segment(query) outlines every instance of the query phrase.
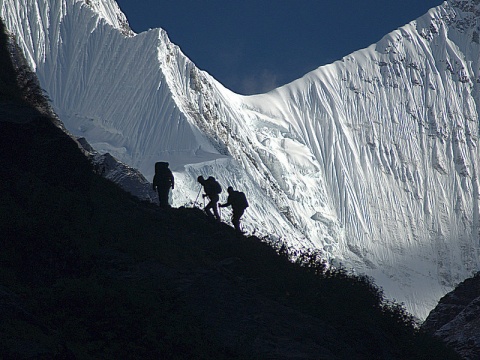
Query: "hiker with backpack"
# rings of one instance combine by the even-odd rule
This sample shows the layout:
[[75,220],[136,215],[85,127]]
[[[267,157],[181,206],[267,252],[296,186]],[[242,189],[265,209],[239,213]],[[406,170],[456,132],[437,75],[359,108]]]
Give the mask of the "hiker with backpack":
[[237,232],[242,233],[240,226],[240,219],[243,214],[245,210],[249,205],[244,193],[240,191],[235,191],[230,185],[227,190],[228,194],[227,202],[218,206],[223,207],[231,206],[233,211],[231,220],[234,227]]
[[214,217],[218,221],[220,221],[220,217],[218,211],[218,206],[217,204],[219,200],[219,195],[222,190],[220,185],[216,179],[211,176],[206,179],[203,178],[203,176],[198,176],[197,180],[203,187],[204,191],[203,198],[208,197],[210,201],[205,207],[204,210],[209,217]]
[[155,165],[155,174],[153,180],[153,190],[156,190],[158,192],[159,204],[161,208],[169,208],[168,198],[170,189],[174,189],[174,177],[171,171],[168,166],[169,166],[169,162],[156,162]]

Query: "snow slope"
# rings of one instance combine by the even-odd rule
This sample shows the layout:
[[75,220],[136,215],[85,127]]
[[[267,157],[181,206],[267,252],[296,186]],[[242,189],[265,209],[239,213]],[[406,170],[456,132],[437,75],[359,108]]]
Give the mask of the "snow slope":
[[191,62],[160,28],[135,35],[114,0],[0,0],[0,14],[23,50],[53,102],[53,106],[70,132],[83,137],[100,153],[108,152],[152,179],[155,160],[169,160],[176,177],[173,206],[189,205],[195,200],[199,189],[195,179],[199,174],[216,176],[225,187],[231,185],[246,192],[251,206],[245,214],[245,227],[259,235],[274,233],[273,240],[284,241],[294,249],[315,248],[321,250],[332,264],[341,264],[372,276],[388,297],[405,303],[408,310],[423,319],[442,296],[479,267],[479,172],[478,127],[480,74],[479,27],[480,4],[478,0],[451,0],[386,36],[376,44],[307,74],[302,78],[266,94],[245,97],[231,92]]

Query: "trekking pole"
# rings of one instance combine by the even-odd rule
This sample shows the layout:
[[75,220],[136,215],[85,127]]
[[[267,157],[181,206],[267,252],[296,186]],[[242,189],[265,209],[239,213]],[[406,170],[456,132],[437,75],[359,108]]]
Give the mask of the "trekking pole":
[[193,206],[194,208],[195,206],[199,196],[202,189],[202,186],[200,186],[200,188],[194,203]]

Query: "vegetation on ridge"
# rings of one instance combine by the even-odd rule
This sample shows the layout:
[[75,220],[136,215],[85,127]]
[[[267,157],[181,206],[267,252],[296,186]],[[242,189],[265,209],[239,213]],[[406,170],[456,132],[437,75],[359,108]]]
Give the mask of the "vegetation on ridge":
[[[22,97],[7,95],[26,93],[12,81],[12,66],[4,66],[3,54],[0,61],[0,110],[6,102],[16,104],[15,116],[21,120],[17,123],[0,118],[0,331],[0,352],[7,358],[46,358],[111,359],[124,358],[213,359],[292,358],[301,354],[306,358],[363,359],[458,359],[456,355],[437,340],[421,332],[411,317],[401,306],[384,302],[382,292],[366,277],[350,275],[341,270],[325,269],[314,254],[301,256],[298,263],[292,263],[284,249],[277,251],[256,237],[240,237],[227,225],[210,222],[200,210],[183,208],[164,211],[152,204],[141,202],[98,175],[72,139],[53,123],[48,116],[28,106]],[[6,53],[6,37],[1,33],[0,54]],[[301,326],[308,326],[308,333],[302,331]]]

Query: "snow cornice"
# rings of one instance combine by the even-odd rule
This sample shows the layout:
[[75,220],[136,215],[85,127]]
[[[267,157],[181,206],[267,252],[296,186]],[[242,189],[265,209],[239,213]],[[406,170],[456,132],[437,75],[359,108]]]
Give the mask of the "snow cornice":
[[123,34],[130,37],[136,35],[131,28],[125,15],[121,10],[115,0],[76,0],[83,2],[108,23],[115,28],[116,28]]

